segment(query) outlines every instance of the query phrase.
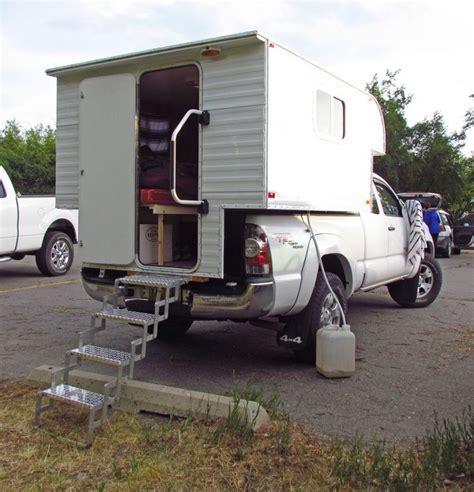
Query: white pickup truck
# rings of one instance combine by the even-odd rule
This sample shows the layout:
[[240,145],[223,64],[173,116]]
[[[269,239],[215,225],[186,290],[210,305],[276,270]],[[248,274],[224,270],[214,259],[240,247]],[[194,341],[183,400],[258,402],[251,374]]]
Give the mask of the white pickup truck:
[[73,262],[74,252],[73,244],[77,242],[78,218],[78,210],[67,210],[55,208],[56,200],[54,196],[21,196],[16,193],[13,185],[5,169],[0,166],[0,262],[23,259],[25,255],[35,255],[38,268],[44,275],[53,276],[63,275],[69,270]]
[[[160,336],[173,336],[185,334],[195,319],[248,321],[278,330],[278,344],[294,350],[299,359],[314,362],[316,332],[323,326],[342,323],[340,310],[323,277],[311,230],[318,245],[319,252],[328,280],[345,312],[348,298],[354,294],[386,285],[392,298],[403,307],[426,307],[436,299],[442,284],[442,271],[434,255],[433,241],[424,224],[427,246],[420,268],[416,271],[407,261],[409,226],[403,204],[388,183],[374,174],[372,192],[372,203],[356,214],[310,213],[311,227],[308,227],[308,214],[283,213],[276,215],[243,213],[240,221],[235,221],[232,233],[234,237],[232,251],[237,263],[242,263],[241,276],[236,275],[237,270],[222,279],[211,279],[204,283],[192,278],[183,286],[181,299],[170,306],[170,318],[160,324]],[[126,270],[107,269],[105,264],[103,268],[84,267],[82,271],[83,283],[88,293],[99,301],[115,291],[114,280],[128,274]],[[129,310],[154,313],[153,289],[142,287],[138,296],[135,292],[124,300]]]

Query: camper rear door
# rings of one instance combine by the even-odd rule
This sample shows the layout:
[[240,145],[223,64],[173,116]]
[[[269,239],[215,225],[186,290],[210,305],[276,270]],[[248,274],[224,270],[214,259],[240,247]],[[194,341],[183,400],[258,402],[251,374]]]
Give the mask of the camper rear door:
[[131,73],[84,79],[80,85],[80,137],[79,142],[80,160],[79,223],[80,255],[83,262],[126,265],[133,262],[135,251],[135,121],[136,80]]

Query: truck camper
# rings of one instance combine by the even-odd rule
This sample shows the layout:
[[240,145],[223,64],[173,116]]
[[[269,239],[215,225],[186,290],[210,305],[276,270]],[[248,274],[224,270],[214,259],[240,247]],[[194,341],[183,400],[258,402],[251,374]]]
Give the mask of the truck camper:
[[[373,158],[385,153],[384,120],[375,98],[259,33],[246,32],[51,69],[46,73],[57,78],[57,204],[64,208],[79,208],[79,250],[84,288],[94,298],[104,302],[102,310],[94,314],[90,335],[105,328],[105,320],[119,320],[144,329],[129,353],[98,347],[81,337],[80,347],[69,352],[68,357],[108,361],[120,359],[132,378],[134,363],[145,356],[147,343],[158,336],[183,335],[195,320],[245,320],[276,328],[279,342],[304,360],[314,362],[317,331],[323,326],[345,324],[347,300],[353,293],[387,285],[395,302],[407,307],[423,307],[433,303],[441,287],[441,270],[434,259],[423,251],[433,252],[432,238],[424,236],[417,206],[404,206],[386,182],[373,174]],[[64,388],[40,395],[58,398]]]

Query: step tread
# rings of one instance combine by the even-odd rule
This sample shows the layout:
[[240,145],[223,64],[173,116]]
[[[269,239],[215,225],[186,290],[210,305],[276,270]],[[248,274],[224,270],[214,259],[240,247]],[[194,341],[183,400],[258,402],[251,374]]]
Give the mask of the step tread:
[[78,406],[91,409],[97,409],[103,406],[104,400],[104,395],[65,384],[59,384],[54,389],[50,388],[43,391],[44,395],[50,398],[66,402]]
[[133,311],[126,309],[114,308],[110,308],[96,313],[97,317],[115,320],[120,320],[132,322],[137,322],[141,324],[145,323],[148,324],[153,324],[155,320],[154,314]]
[[105,363],[113,365],[126,365],[130,360],[130,353],[108,348],[96,346],[88,344],[88,345],[71,350],[71,353],[81,358]]
[[137,274],[128,276],[118,279],[121,284],[127,285],[131,285],[151,287],[168,287],[170,288],[179,286],[185,284],[188,280],[184,277],[165,275]]

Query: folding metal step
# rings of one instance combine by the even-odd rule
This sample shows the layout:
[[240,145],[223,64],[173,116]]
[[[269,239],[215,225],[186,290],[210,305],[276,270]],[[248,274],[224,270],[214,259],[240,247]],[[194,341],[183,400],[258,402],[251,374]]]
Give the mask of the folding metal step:
[[103,407],[104,403],[104,395],[76,387],[66,384],[60,384],[52,388],[46,389],[41,392],[43,396],[53,399],[72,404],[73,405],[89,409],[97,410]]
[[70,350],[70,354],[84,360],[89,360],[111,365],[116,366],[127,366],[130,362],[131,354],[127,352],[97,346],[88,344],[84,346]]
[[[34,424],[35,429],[40,427],[40,418],[41,414],[50,408],[53,404],[52,400],[60,401],[74,406],[81,407],[89,411],[89,415],[87,431],[87,437],[84,443],[77,442],[77,444],[83,447],[87,447],[91,446],[93,439],[93,433],[96,428],[106,423],[108,406],[112,404],[114,400],[110,395],[111,388],[115,386],[115,382],[108,383],[104,385],[104,395],[98,393],[72,386],[66,383],[60,384],[55,384],[55,376],[53,371],[52,378],[52,384],[51,388],[41,391],[37,394]],[[46,397],[50,402],[43,406],[42,401]],[[99,410],[101,416],[97,419],[96,414]],[[56,372],[63,372],[68,369],[64,368]]]
[[130,323],[130,324],[143,325],[149,326],[154,324],[155,318],[155,314],[143,313],[144,312],[131,311],[127,309],[113,308],[109,308],[96,313],[95,316],[98,318],[114,320],[123,321]]
[[140,286],[149,287],[158,287],[171,288],[178,287],[188,282],[188,278],[168,275],[135,274],[137,275],[133,275],[124,277],[117,280],[120,283],[124,285]]

